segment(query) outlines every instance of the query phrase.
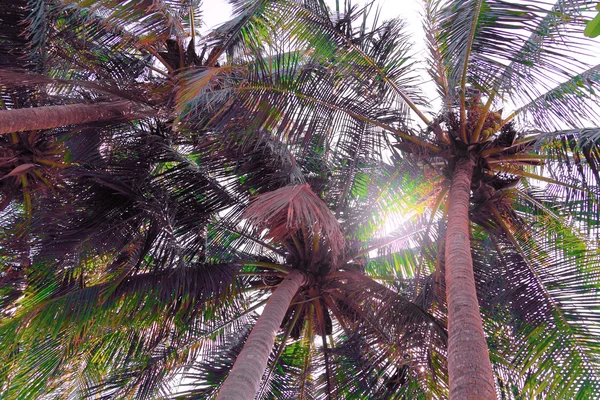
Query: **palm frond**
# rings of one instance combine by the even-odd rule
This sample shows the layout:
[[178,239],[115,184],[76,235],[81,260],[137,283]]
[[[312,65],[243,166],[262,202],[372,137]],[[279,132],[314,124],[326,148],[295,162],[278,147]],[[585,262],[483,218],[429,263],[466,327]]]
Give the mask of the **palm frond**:
[[[179,267],[157,273],[130,274],[124,277],[120,274],[105,282],[91,286],[60,291],[41,302],[27,299],[32,296],[37,297],[31,284],[22,302],[28,306],[19,310],[16,315],[2,325],[3,352],[9,359],[7,398],[35,398],[45,391],[76,390],[77,380],[87,377],[88,381],[81,390],[85,393],[93,387],[114,390],[134,391],[144,397],[143,392],[156,390],[164,375],[173,368],[158,360],[162,357],[167,361],[177,354],[184,355],[185,344],[191,341],[199,342],[203,332],[218,320],[230,318],[240,305],[232,300],[235,267],[230,265],[199,265],[187,267]],[[34,341],[40,346],[47,346],[48,355],[58,363],[53,368],[43,371],[35,367],[43,361],[38,359],[40,348],[23,345]],[[218,304],[218,314],[212,320],[204,321],[207,311]],[[31,386],[22,384],[28,380],[36,383]],[[72,368],[83,368],[79,372],[71,371]],[[229,302],[229,311],[222,307]],[[51,386],[43,388],[43,382]],[[67,377],[73,374],[73,380]]]
[[331,258],[334,263],[343,250],[344,242],[339,223],[331,213],[324,202],[312,192],[309,185],[301,185],[284,187],[274,191],[260,195],[253,200],[249,207],[245,210],[244,215],[259,230],[268,229],[267,237],[280,243],[292,237],[296,232],[300,231],[310,237],[322,237],[331,252]]
[[598,118],[597,110],[593,107],[600,76],[600,66],[594,66],[536,97],[530,97],[527,103],[518,108],[515,112],[523,121],[534,120],[542,130],[552,131],[568,128],[578,128],[590,121],[596,125]]
[[[595,310],[598,300],[595,288],[598,282],[598,266],[594,255],[597,251],[591,243],[576,233],[576,227],[564,226],[565,220],[558,220],[544,209],[532,204],[538,211],[533,213],[519,214],[523,221],[503,215],[504,221],[498,223],[499,229],[498,236],[491,238],[496,247],[486,246],[488,255],[482,256],[501,268],[507,268],[506,272],[482,269],[479,273],[486,277],[487,286],[479,289],[491,297],[481,305],[495,310],[487,329],[503,330],[502,323],[513,327],[503,340],[494,341],[493,349],[497,349],[500,364],[504,363],[512,372],[506,372],[503,383],[517,387],[523,393],[542,393],[555,397],[576,397],[587,391],[593,393],[598,390],[594,376],[598,367],[598,350],[592,338],[598,329],[598,319]],[[567,388],[559,383],[566,380],[574,383]],[[502,311],[500,304],[510,305],[509,310]]]
[[591,1],[568,2],[543,1],[527,4],[516,2],[495,1],[445,2],[433,1],[428,3],[429,16],[435,25],[425,28],[438,36],[434,42],[443,60],[444,69],[437,69],[448,74],[448,88],[452,95],[459,86],[464,90],[464,86],[461,82],[466,77],[468,83],[492,96],[502,91],[515,98],[522,97],[554,73],[568,78],[584,66],[565,49],[567,43],[579,52],[590,54],[591,49],[582,36],[585,12],[594,7]]
[[93,14],[101,15],[109,26],[125,27],[131,38],[135,38],[138,42],[147,45],[173,37],[180,41],[187,35],[181,23],[181,18],[188,10],[191,1],[182,0],[148,1],[144,2],[125,0],[115,2],[109,1],[69,0],[67,4],[75,8]]

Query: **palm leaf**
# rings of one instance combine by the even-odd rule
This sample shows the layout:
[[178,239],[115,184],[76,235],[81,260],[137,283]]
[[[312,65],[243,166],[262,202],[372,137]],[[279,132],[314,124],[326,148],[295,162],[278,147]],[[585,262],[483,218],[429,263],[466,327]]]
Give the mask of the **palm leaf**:
[[259,230],[268,229],[268,237],[275,241],[280,242],[287,240],[299,231],[308,234],[310,238],[317,236],[322,238],[331,251],[331,258],[334,263],[343,250],[344,240],[340,228],[339,223],[331,213],[325,204],[310,189],[309,185],[299,185],[295,186],[288,186],[256,197],[243,214]]

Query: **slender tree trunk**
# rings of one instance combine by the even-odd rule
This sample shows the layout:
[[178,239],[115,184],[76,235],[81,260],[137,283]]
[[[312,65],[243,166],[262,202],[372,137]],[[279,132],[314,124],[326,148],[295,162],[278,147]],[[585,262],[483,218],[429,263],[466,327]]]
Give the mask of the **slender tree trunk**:
[[56,128],[56,127],[112,120],[123,120],[140,118],[149,114],[151,108],[135,102],[122,100],[113,102],[103,102],[92,104],[80,104],[49,106],[4,110],[0,110],[0,134],[25,131]]
[[263,375],[278,332],[284,317],[294,296],[305,281],[305,275],[299,271],[292,271],[279,285],[269,299],[262,313],[248,338],[229,375],[223,385],[216,399],[221,400],[252,400],[258,391],[261,379]]
[[456,165],[450,191],[450,200],[446,238],[445,263],[446,292],[448,308],[448,360],[450,395],[450,400],[485,399],[496,399],[494,379],[486,341],[484,334],[475,284],[469,234],[469,209],[471,180],[474,164],[472,160],[460,159]]

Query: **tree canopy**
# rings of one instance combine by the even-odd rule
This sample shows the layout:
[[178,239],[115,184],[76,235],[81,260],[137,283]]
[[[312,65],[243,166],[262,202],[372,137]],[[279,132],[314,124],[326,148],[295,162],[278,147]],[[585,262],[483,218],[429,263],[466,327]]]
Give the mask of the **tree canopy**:
[[374,4],[336,3],[336,10],[321,0],[231,0],[233,18],[201,36],[202,9],[212,4],[186,0],[150,1],[110,0],[20,0],[0,5],[0,357],[0,392],[5,399],[75,398],[216,398],[252,370],[253,362],[236,361],[264,346],[247,399],[539,398],[588,399],[600,397],[600,116],[598,112],[599,65],[590,64],[597,44],[583,34],[597,4],[589,1],[424,1],[423,16],[427,56],[417,53],[403,18],[385,19]]

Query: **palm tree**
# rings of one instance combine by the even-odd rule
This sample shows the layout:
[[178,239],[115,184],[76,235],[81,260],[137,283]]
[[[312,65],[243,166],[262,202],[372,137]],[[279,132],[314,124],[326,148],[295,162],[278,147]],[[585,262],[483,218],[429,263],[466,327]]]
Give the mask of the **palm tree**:
[[[229,361],[234,365],[223,384],[221,373],[218,379],[208,377],[205,372],[224,361],[204,360],[203,365],[193,367],[196,372],[188,376],[197,379],[198,388],[190,390],[187,395],[210,397],[218,390],[217,398],[255,398],[256,394],[289,398],[316,396],[319,392],[310,386],[318,365],[322,365],[323,386],[319,389],[325,397],[345,397],[344,393],[364,396],[379,390],[389,395],[399,388],[392,383],[394,368],[404,367],[407,372],[401,388],[406,393],[419,393],[419,387],[408,387],[407,382],[415,379],[414,373],[424,366],[428,358],[435,357],[445,333],[443,327],[421,307],[410,302],[393,290],[365,276],[356,261],[365,251],[359,251],[351,255],[342,253],[343,238],[338,222],[320,199],[305,184],[285,187],[257,196],[244,213],[258,233],[266,229],[266,239],[278,258],[284,257],[285,263],[269,261],[247,262],[243,264],[260,266],[261,270],[245,272],[250,275],[262,275],[262,287],[272,292],[264,309],[243,345],[231,355]],[[334,352],[340,350],[360,352],[368,348],[372,356],[358,356],[363,363],[356,379],[364,379],[363,375],[387,363],[379,378],[370,377],[372,386],[349,388],[351,384],[339,365],[341,357]],[[275,387],[276,370],[294,362],[299,371],[280,377],[282,389]],[[348,343],[339,347],[340,335],[352,340],[357,330],[361,330],[363,343]],[[398,354],[425,351],[400,364],[394,361]],[[320,362],[312,349],[318,336],[322,345]],[[299,360],[285,360],[284,355],[290,349],[302,356]],[[280,329],[283,333],[274,356],[273,348]],[[421,371],[418,380],[424,385],[429,378]],[[214,381],[214,387],[200,389],[208,381]],[[394,236],[379,246],[399,241]],[[385,384],[377,381],[389,379]]]
[[[235,200],[192,162],[174,150],[166,143],[159,126],[141,124],[137,129],[111,130],[111,139],[100,140],[101,129],[91,128],[70,137],[68,142],[72,166],[63,170],[62,182],[54,187],[49,196],[38,196],[33,214],[26,226],[31,263],[21,271],[27,275],[19,298],[4,299],[3,310],[8,315],[1,325],[2,353],[9,361],[1,371],[6,398],[37,398],[44,393],[60,393],[71,390],[79,396],[92,395],[106,374],[113,373],[106,392],[116,396],[139,393],[143,396],[160,389],[156,381],[169,367],[174,348],[181,346],[180,355],[194,352],[192,344],[223,318],[231,318],[242,306],[230,293],[235,280],[236,265],[205,262],[204,252],[206,241],[205,229],[212,215],[235,204]],[[2,250],[7,257],[20,257],[23,250],[10,240],[19,235],[23,223],[16,212],[4,214]],[[145,380],[132,372],[140,370],[146,372]],[[213,318],[206,318],[213,308],[218,310]]]
[[[402,380],[378,388],[383,392],[399,388],[417,393],[431,378],[419,370],[442,349],[443,328],[420,306],[413,305],[395,291],[364,276],[355,259],[374,247],[370,245],[342,256],[340,225],[324,204],[306,185],[289,186],[261,195],[246,214],[255,218],[258,232],[268,225],[271,242],[256,238],[252,241],[270,250],[279,263],[242,252],[242,244],[233,245],[224,234],[208,248],[206,231],[219,233],[206,218],[227,206],[240,207],[203,173],[201,168],[165,144],[157,127],[155,131],[113,133],[110,150],[104,149],[105,154],[92,154],[86,147],[95,145],[86,140],[72,150],[73,163],[86,167],[70,168],[66,186],[41,203],[31,227],[35,250],[31,268],[27,269],[29,285],[14,314],[2,324],[2,352],[9,361],[2,372],[8,398],[35,398],[44,393],[80,396],[96,395],[150,397],[159,392],[168,392],[183,362],[195,361],[209,337],[224,335],[247,323],[247,314],[264,302],[264,296],[288,274],[294,277],[293,265],[315,281],[297,294],[296,304],[284,305],[284,321],[279,320],[275,327],[283,326],[284,335],[277,353],[281,354],[289,337],[307,336],[300,342],[307,361],[316,335],[322,336],[321,361],[329,375],[323,387],[311,388],[308,365],[317,366],[319,361],[305,362],[300,380],[305,393],[343,393],[348,378],[337,371],[333,358],[348,358],[331,353],[332,319],[338,321],[346,338],[351,339],[355,328],[365,332],[366,343],[347,344],[356,352],[365,347],[374,355],[363,359],[359,369],[372,372],[374,361],[387,366],[378,378],[370,377],[370,383],[394,379],[395,369],[404,369]],[[281,171],[290,169],[260,149],[253,156],[256,166],[244,163],[246,181],[237,180],[226,188],[241,195],[247,190],[246,182],[253,179],[250,188],[288,179]],[[232,172],[227,163],[198,154],[196,159],[223,165],[209,170],[225,178]],[[298,217],[309,219],[301,225],[286,221],[290,206]],[[219,247],[233,247],[239,255],[229,263]],[[235,148],[227,147],[222,155],[236,162]],[[374,242],[376,248],[399,240],[398,236]],[[259,293],[249,298],[238,296],[242,290]],[[423,352],[404,360],[404,355],[418,348]],[[260,380],[265,369],[252,365]],[[331,258],[343,260],[334,270]],[[242,229],[246,238],[258,234]],[[269,357],[273,343],[262,356]],[[236,274],[244,281],[236,285]],[[367,390],[367,384],[353,391]],[[196,391],[205,389],[201,381]],[[267,307],[262,315],[271,316]],[[277,356],[270,368],[282,358]]]
[[[116,28],[108,30],[105,20],[85,11],[40,1],[36,2],[14,2],[2,8],[5,29],[1,52],[3,60],[0,72],[2,87],[0,94],[0,117],[4,136],[2,150],[2,210],[16,199],[22,199],[30,212],[35,194],[48,192],[60,182],[61,171],[69,166],[68,143],[70,134],[74,131],[88,128],[90,123],[111,125],[152,117],[161,112],[151,106],[160,103],[157,86],[136,81],[139,75],[150,70],[149,52],[138,50],[127,33]],[[87,28],[85,33],[80,29],[84,24]]]
[[138,119],[149,114],[149,109],[143,110],[140,105],[132,102],[120,101],[122,102],[100,102],[92,105],[80,104],[75,104],[60,106],[51,106],[22,109],[0,111],[0,121],[3,127],[0,133],[8,133],[46,129],[50,129],[70,125],[75,125],[93,122],[112,121],[122,119]]
[[[2,52],[5,56],[0,77],[3,86],[1,119],[3,127],[1,133],[9,133],[52,128],[110,120],[131,120],[144,118],[152,111],[149,90],[133,81],[144,69],[148,61],[148,52],[136,50],[136,45],[120,31],[106,29],[101,19],[87,13],[40,1],[36,2],[17,2],[3,8],[7,21],[14,21],[19,28],[8,26]],[[81,86],[91,91],[80,96],[58,96],[43,90],[34,90],[35,85],[53,85],[62,86],[61,91],[65,92],[69,87]],[[66,32],[73,32],[82,24],[86,24],[88,30],[84,36]],[[84,51],[76,51],[87,46],[91,46]],[[25,86],[28,90],[14,90]],[[98,98],[98,93],[109,97]],[[28,70],[29,74],[23,74],[22,70]],[[45,72],[39,76],[33,72]],[[55,26],[57,19],[61,24]],[[95,73],[96,79],[91,78]]]
[[[598,155],[597,112],[592,106],[598,85],[598,68],[576,60],[572,51],[585,52],[591,45],[582,35],[585,12],[592,6],[586,2],[543,2],[535,5],[507,2],[480,2],[426,1],[426,33],[430,54],[428,70],[438,89],[442,111],[430,118],[422,109],[422,98],[410,84],[409,59],[394,40],[376,40],[399,30],[389,23],[368,32],[352,28],[353,13],[346,9],[344,21],[334,21],[319,8],[296,3],[273,6],[270,12],[282,21],[302,25],[289,34],[301,50],[307,42],[309,51],[294,53],[298,64],[312,66],[311,75],[289,80],[291,67],[281,68],[267,79],[262,74],[227,89],[238,97],[220,111],[242,125],[275,129],[282,138],[304,136],[330,144],[340,137],[342,145],[329,147],[332,159],[353,152],[347,163],[356,168],[362,139],[377,136],[403,151],[393,157],[400,161],[385,188],[395,188],[406,196],[417,187],[430,206],[428,227],[434,226],[438,211],[443,210],[445,239],[433,248],[445,249],[444,259],[435,261],[437,279],[445,275],[445,289],[449,326],[449,372],[451,398],[495,398],[498,390],[503,390],[501,354],[492,354],[497,371],[495,380],[487,345],[500,346],[485,335],[479,304],[483,299],[481,275],[488,277],[490,264],[473,265],[473,234],[483,235],[498,247],[494,254],[518,257],[509,270],[515,276],[529,276],[525,282],[509,279],[501,292],[511,296],[516,315],[511,343],[532,359],[519,356],[513,359],[522,361],[520,376],[513,384],[520,390],[534,390],[531,376],[543,376],[554,384],[540,385],[538,391],[583,397],[600,390],[595,382],[597,350],[592,344],[598,316],[577,308],[578,298],[593,308],[599,303],[595,294],[597,246],[584,235],[597,236]],[[401,175],[412,165],[423,172],[418,183]],[[347,188],[359,184],[360,172],[346,169]],[[552,312],[541,319],[531,309],[541,305]],[[550,346],[538,338],[542,331],[559,341]],[[578,384],[557,391],[558,381],[565,378]],[[189,96],[183,103],[201,104],[203,96]],[[531,287],[532,297],[509,294]],[[281,54],[281,65],[290,65],[288,56]],[[541,223],[547,225],[545,235],[538,230]],[[534,335],[523,324],[537,327]],[[412,123],[411,115],[422,121],[421,125]],[[370,136],[365,135],[364,125],[370,127]],[[542,194],[535,187],[544,183]],[[494,321],[488,321],[488,336]],[[552,358],[562,360],[551,366]],[[318,129],[304,130],[307,124]]]
[[[205,228],[212,215],[237,203],[208,173],[173,147],[186,144],[187,138],[176,139],[167,120],[172,116],[169,100],[174,83],[173,68],[165,59],[171,30],[169,17],[172,3],[140,22],[135,20],[147,8],[129,3],[138,12],[112,15],[71,5],[67,6],[42,2],[18,2],[2,8],[2,23],[10,25],[11,15],[19,16],[18,29],[3,30],[2,56],[2,116],[6,133],[2,140],[2,254],[3,262],[0,298],[2,305],[2,354],[11,360],[0,370],[3,392],[7,398],[37,398],[44,393],[94,393],[101,377],[113,372],[108,394],[150,393],[160,389],[156,383],[173,356],[172,346],[182,345],[181,354],[196,351],[186,346],[218,320],[199,317],[217,303],[222,317],[242,307],[235,300],[225,301],[235,278],[231,266],[207,265],[202,253],[206,239]],[[145,380],[123,371],[146,371]],[[198,62],[188,48],[184,62]],[[164,61],[162,69],[154,66],[151,56]],[[57,384],[56,377],[75,383],[71,386]],[[182,5],[176,12],[187,13],[191,8]],[[29,22],[28,37],[21,33]],[[122,26],[138,30],[133,34]],[[81,337],[94,338],[82,343]]]
[[[545,79],[560,45],[544,38],[549,35],[560,34],[570,37],[583,26],[577,16],[586,8],[585,4],[559,3],[541,16],[536,15],[541,9],[513,4],[483,5],[476,2],[460,8],[454,4],[438,4],[431,2],[427,8],[431,29],[429,33],[433,75],[447,107],[429,125],[437,149],[420,147],[401,140],[400,149],[430,163],[443,162],[442,172],[451,179],[448,194],[445,257],[446,294],[448,305],[449,336],[448,361],[451,398],[495,398],[495,387],[478,305],[469,244],[469,217],[471,204],[487,217],[475,221],[489,230],[491,224],[496,229],[495,236],[503,236],[521,252],[525,244],[515,237],[527,231],[520,216],[511,211],[518,207],[508,199],[515,186],[525,178],[550,183],[550,187],[562,188],[565,192],[553,194],[567,197],[578,196],[585,201],[579,212],[587,213],[596,209],[593,199],[597,194],[597,165],[593,155],[595,145],[584,135],[573,136],[560,128],[570,123],[575,126],[595,117],[579,114],[587,99],[593,97],[594,78],[586,79],[597,67],[584,70],[565,53],[564,62],[569,62],[581,72],[573,78],[571,71],[561,71],[566,82],[540,95],[532,94],[540,81]],[[588,168],[592,175],[569,173],[563,162],[573,157],[581,168]],[[517,39],[498,46],[494,38],[521,28],[526,31],[515,33]],[[576,262],[590,265],[595,249],[590,242],[592,252],[579,253]],[[573,315],[573,322],[583,325],[579,333],[584,336],[591,335],[587,321]],[[583,79],[590,92],[576,90],[577,102],[570,96],[576,83]],[[546,133],[528,132],[525,127],[532,123],[542,128],[559,130]],[[501,110],[511,103],[522,105],[503,119]],[[557,270],[569,269],[574,261],[562,257]],[[503,18],[511,19],[515,13],[519,14],[514,26],[502,25]],[[584,274],[579,274],[575,285],[585,285],[589,278]],[[550,169],[550,176],[535,171],[538,164]],[[565,224],[564,220],[559,223],[563,231],[578,230]],[[587,166],[583,167],[579,157],[588,152]],[[547,239],[538,237],[538,246],[548,247]],[[559,309],[570,305],[555,301],[553,306]],[[550,125],[557,116],[563,124]],[[565,103],[572,107],[569,113],[564,112]],[[547,290],[543,284],[537,289],[543,293]],[[589,373],[593,373],[594,365],[588,363]],[[584,353],[594,352],[593,348],[585,348]],[[511,122],[516,117],[520,118],[519,124]],[[525,203],[536,202],[531,197]],[[565,22],[564,15],[571,15]]]
[[[401,21],[388,21],[369,29],[356,8],[333,18],[321,2],[238,2],[237,18],[216,32],[207,45],[207,59],[186,48],[175,6],[138,19],[148,9],[140,2],[120,2],[121,8],[111,8],[98,1],[91,10],[46,8],[41,1],[36,12],[63,11],[34,20],[32,40],[38,71],[52,76],[27,74],[28,78],[73,89],[58,103],[85,104],[91,99],[127,100],[156,108],[156,120],[106,127],[92,125],[71,133],[74,167],[59,186],[62,196],[35,198],[43,212],[33,216],[34,262],[27,269],[26,298],[9,323],[3,324],[3,352],[12,362],[1,373],[13,398],[60,390],[51,377],[66,376],[79,383],[80,393],[146,397],[155,391],[169,392],[169,372],[184,359],[197,360],[198,343],[261,303],[231,298],[234,272],[272,274],[269,270],[229,263],[227,248],[208,252],[210,235],[219,247],[232,247],[247,260],[257,259],[257,251],[241,251],[230,236],[273,252],[270,266],[286,264],[282,257],[310,246],[310,240],[277,248],[236,225],[249,195],[307,182],[342,222],[349,242],[369,251],[367,239],[388,209],[412,209],[425,232],[418,252],[384,253],[365,268],[369,273],[406,271],[414,283],[408,290],[437,316],[445,312],[444,274],[447,281],[451,397],[492,396],[497,390],[510,397],[538,392],[560,398],[597,396],[597,350],[594,339],[597,278],[596,247],[580,234],[597,235],[598,128],[580,129],[585,120],[596,116],[586,101],[594,96],[598,79],[597,66],[586,70],[565,52],[558,37],[584,47],[580,13],[586,2],[529,5],[501,2],[426,2],[426,27],[431,50],[430,69],[441,93],[442,110],[431,118],[423,107],[427,104],[417,86]],[[380,392],[351,392],[382,397],[422,379],[418,355],[386,352],[380,334],[362,335],[390,317],[365,318],[366,299],[346,309],[348,319],[334,317],[360,334],[343,333],[348,346],[322,346],[321,359],[347,360],[339,365],[373,373],[360,375],[363,388],[373,374],[388,378]],[[311,354],[312,340],[306,339],[278,349],[266,385],[276,377],[284,394],[294,376],[280,377],[275,366],[285,365],[285,371],[299,370],[303,389],[310,386],[306,368],[298,367],[285,351]],[[347,394],[334,381],[344,378],[324,367],[324,393]],[[38,91],[31,106],[52,106],[58,90]],[[305,322],[306,331],[328,336],[315,311]],[[20,107],[20,98],[3,90],[2,99],[11,111]],[[201,281],[188,287],[159,278],[162,273],[184,283],[192,273]],[[196,293],[224,293],[214,307],[202,296],[190,304]],[[220,354],[225,358],[241,348],[238,334]],[[463,329],[473,334],[471,353],[459,345]],[[173,102],[180,113],[176,131],[168,124]],[[216,225],[212,218],[232,206],[231,217]],[[225,277],[204,272],[227,264]],[[283,328],[284,338],[297,314],[292,310]],[[42,29],[43,23],[61,20],[61,29]],[[202,371],[196,393],[212,380]],[[376,286],[396,300],[401,290]],[[549,184],[542,190],[524,182],[524,178]],[[32,171],[27,165],[6,179],[24,176]],[[468,300],[469,307],[453,307],[455,297]],[[464,358],[482,360],[478,365],[459,366]],[[496,383],[489,366],[487,349],[492,354]],[[567,80],[553,89],[548,78]],[[356,277],[354,288],[373,281]],[[160,282],[152,291],[144,277]],[[10,222],[5,227],[19,233],[18,224]],[[108,357],[98,357],[99,349],[111,350]],[[223,223],[238,233],[223,234]],[[16,312],[10,300],[2,311]],[[391,157],[381,153],[381,148],[393,148]],[[56,324],[57,309],[66,316]],[[127,330],[110,330],[121,322]],[[455,249],[464,255],[456,264]],[[410,116],[423,120],[419,127]]]
[[[203,216],[229,202],[190,163],[183,160],[157,137],[142,135],[132,142],[128,131],[122,142],[115,140],[110,157],[95,159],[74,158],[79,163],[88,165],[71,185],[43,204],[43,213],[33,227],[34,236],[41,238],[29,273],[32,284],[26,289],[26,300],[2,328],[3,352],[10,361],[5,371],[9,397],[34,398],[41,393],[70,393],[83,396],[101,395],[149,397],[160,390],[167,392],[182,363],[194,361],[212,336],[222,337],[248,324],[248,313],[265,302],[264,296],[297,268],[315,281],[296,294],[297,300],[287,305],[270,338],[272,342],[280,325],[284,333],[270,368],[274,370],[285,348],[298,346],[305,358],[299,382],[305,393],[337,393],[341,397],[348,378],[337,371],[333,358],[349,358],[330,353],[326,339],[333,333],[332,319],[338,321],[346,338],[351,339],[356,328],[366,332],[361,343],[348,343],[349,349],[369,348],[374,355],[366,358],[356,368],[372,372],[374,357],[387,366],[378,378],[370,377],[370,383],[393,378],[395,368],[404,368],[403,380],[378,389],[383,391],[397,389],[418,392],[430,377],[418,371],[444,347],[439,342],[445,331],[424,310],[428,305],[415,306],[395,291],[364,276],[356,259],[374,246],[354,251],[352,256],[341,257],[339,224],[323,203],[306,185],[289,186],[261,195],[246,213],[255,217],[258,232],[268,225],[270,234],[284,235],[267,243],[257,237],[251,241],[270,250],[272,260],[244,253],[242,243],[233,244],[227,234],[209,239],[200,228]],[[252,158],[257,161],[254,169],[248,169],[250,163],[244,163],[246,181],[235,180],[243,189],[247,181],[254,180],[250,187],[265,187],[255,181],[272,182],[278,177],[284,179],[276,157],[266,157],[260,148]],[[331,374],[323,387],[311,388],[312,373],[306,368],[319,365],[312,350],[317,334],[322,336],[321,362]],[[300,218],[308,215],[310,224],[288,226],[287,211],[291,206]],[[419,347],[424,353],[396,362],[397,355]],[[189,395],[208,395],[203,380]],[[375,248],[399,240],[398,236],[374,242]],[[39,298],[39,291],[59,285],[48,297]],[[257,234],[243,228],[235,241]],[[237,161],[234,148],[227,148],[230,162]],[[224,263],[226,253],[239,253],[233,261]],[[334,271],[330,258],[344,260]],[[260,380],[265,369],[252,365]],[[324,219],[330,224],[322,229],[316,218]],[[239,291],[257,294],[247,298],[239,296]],[[287,346],[288,339],[306,337]],[[369,385],[352,389],[361,394]],[[321,277],[320,268],[333,269]],[[337,246],[329,245],[330,238],[337,239]],[[263,356],[269,358],[273,342]],[[112,356],[98,357],[103,350]],[[221,170],[232,172],[227,163]],[[191,365],[197,373],[204,368]],[[236,273],[243,281],[236,285]],[[210,351],[199,358],[204,362]],[[209,232],[220,232],[208,225]],[[274,384],[268,377],[264,384]],[[262,315],[270,315],[267,307]]]
[[[396,303],[397,294],[371,281],[357,271],[353,256],[343,256],[343,238],[338,222],[325,205],[310,189],[309,185],[285,186],[284,188],[258,196],[244,213],[259,232],[268,229],[267,237],[273,243],[278,243],[288,250],[286,264],[275,268],[288,272],[270,297],[261,315],[236,360],[230,373],[220,389],[217,399],[242,398],[253,399],[258,390],[279,328],[287,325],[286,336],[292,334],[293,330],[303,332],[308,322],[322,338],[325,364],[326,393],[328,397],[339,395],[334,389],[332,377],[333,367],[330,363],[326,335],[331,333],[332,316],[343,328],[348,336],[359,320],[376,321],[373,317],[364,316],[366,303],[386,307],[378,302],[385,299],[391,303]],[[395,315],[404,322],[396,321],[389,325],[397,325],[407,336],[428,330],[428,323],[436,321],[408,302],[402,301],[405,312]],[[361,284],[366,291],[373,290],[371,297],[357,296],[356,290]],[[377,323],[381,330],[391,331]],[[284,335],[280,351],[287,339]],[[407,343],[416,346],[416,339]],[[313,333],[309,331],[308,335],[311,342]],[[289,322],[283,324],[285,316]],[[400,341],[397,345],[404,347]]]

